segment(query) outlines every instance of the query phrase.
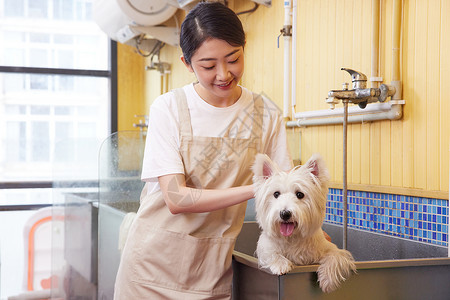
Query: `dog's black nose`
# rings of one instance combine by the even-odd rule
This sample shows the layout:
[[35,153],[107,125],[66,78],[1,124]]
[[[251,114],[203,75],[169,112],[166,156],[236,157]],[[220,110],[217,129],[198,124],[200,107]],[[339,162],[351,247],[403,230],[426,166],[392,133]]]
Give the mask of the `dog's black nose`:
[[285,221],[287,221],[291,218],[292,214],[291,211],[287,210],[282,210],[280,213],[280,218]]

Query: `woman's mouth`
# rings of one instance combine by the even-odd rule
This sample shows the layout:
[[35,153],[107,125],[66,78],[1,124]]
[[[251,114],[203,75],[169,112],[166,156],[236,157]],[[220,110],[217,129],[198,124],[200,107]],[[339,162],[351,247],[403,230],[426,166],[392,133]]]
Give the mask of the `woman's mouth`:
[[229,82],[222,84],[216,84],[217,87],[221,89],[228,89],[231,85],[233,81],[234,80],[230,80]]

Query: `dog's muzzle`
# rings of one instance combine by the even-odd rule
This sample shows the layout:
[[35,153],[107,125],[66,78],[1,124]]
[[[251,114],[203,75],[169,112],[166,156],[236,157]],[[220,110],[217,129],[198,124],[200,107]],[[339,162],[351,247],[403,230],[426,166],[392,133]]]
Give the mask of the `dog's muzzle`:
[[287,237],[291,235],[292,235],[296,225],[294,222],[289,222],[290,218],[291,220],[292,215],[291,211],[287,210],[282,210],[280,213],[280,217],[283,221],[280,225],[280,232],[283,236]]

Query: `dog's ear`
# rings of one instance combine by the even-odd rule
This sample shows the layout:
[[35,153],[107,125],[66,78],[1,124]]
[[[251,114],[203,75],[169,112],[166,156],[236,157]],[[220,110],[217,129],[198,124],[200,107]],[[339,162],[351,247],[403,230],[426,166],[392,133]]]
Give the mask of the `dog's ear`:
[[324,161],[321,155],[317,153],[312,155],[310,159],[306,162],[305,166],[317,180],[319,180],[320,184],[322,184],[327,181],[329,180],[329,175],[328,170]]
[[276,172],[278,172],[278,168],[267,155],[263,154],[257,154],[255,158],[255,161],[252,168],[254,175],[253,180],[255,183],[262,180],[263,181],[270,177]]

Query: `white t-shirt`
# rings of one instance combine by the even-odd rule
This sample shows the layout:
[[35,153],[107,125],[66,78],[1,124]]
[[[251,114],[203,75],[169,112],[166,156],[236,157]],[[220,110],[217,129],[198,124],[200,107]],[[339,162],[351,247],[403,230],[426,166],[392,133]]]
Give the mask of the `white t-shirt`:
[[[184,169],[180,153],[179,123],[177,103],[173,92],[169,92],[156,98],[150,109],[147,137],[143,161],[142,174],[141,179],[149,183],[148,193],[159,191],[158,177],[169,174],[184,173]],[[228,107],[221,108],[210,105],[199,96],[195,90],[193,83],[183,87],[187,100],[190,115],[193,136],[220,137],[243,138],[249,138],[251,133],[253,107],[253,93],[242,86],[241,96],[237,102]],[[267,98],[263,97],[265,110],[263,115],[262,152],[266,154],[284,170],[290,170],[292,166],[292,161],[288,151],[285,126],[280,112],[277,106]]]

